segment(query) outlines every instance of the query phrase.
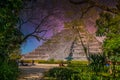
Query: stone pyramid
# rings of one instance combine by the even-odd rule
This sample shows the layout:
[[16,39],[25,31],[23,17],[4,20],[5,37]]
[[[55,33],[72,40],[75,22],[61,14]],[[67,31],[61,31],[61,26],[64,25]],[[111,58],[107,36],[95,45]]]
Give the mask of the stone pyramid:
[[[79,32],[75,31],[75,30],[70,28],[66,28],[52,37],[52,38],[47,41],[41,46],[38,47],[38,48],[31,52],[23,56],[22,59],[33,60],[47,60],[51,59],[60,60],[66,60],[66,57],[70,56],[72,50],[72,56],[73,60],[86,60],[86,55],[83,47],[83,45],[85,46],[87,47],[90,54],[95,53],[101,53],[101,44],[102,46],[101,42],[98,41],[95,36],[92,35],[82,26],[79,27]],[[83,43],[83,44],[82,46],[81,40]]]

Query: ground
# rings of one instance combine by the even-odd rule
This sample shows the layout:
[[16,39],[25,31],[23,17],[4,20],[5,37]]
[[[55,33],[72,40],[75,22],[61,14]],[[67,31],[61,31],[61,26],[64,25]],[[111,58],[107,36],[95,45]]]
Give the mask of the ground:
[[49,70],[50,68],[57,67],[60,65],[58,64],[36,64],[34,65],[30,66],[32,65],[26,66],[19,66],[20,70],[20,75],[18,80],[42,80],[43,75],[44,77],[43,73]]

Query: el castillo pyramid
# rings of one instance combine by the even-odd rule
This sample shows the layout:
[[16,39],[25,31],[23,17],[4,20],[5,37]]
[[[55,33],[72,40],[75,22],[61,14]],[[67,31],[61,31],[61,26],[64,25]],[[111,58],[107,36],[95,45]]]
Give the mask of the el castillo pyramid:
[[79,32],[75,31],[75,30],[70,28],[66,28],[60,32],[55,35],[50,39],[33,51],[29,53],[24,55],[22,58],[22,59],[31,60],[47,60],[51,59],[60,60],[66,60],[66,59],[68,56],[72,56],[73,60],[87,60],[87,59],[84,49],[83,45],[88,49],[86,50],[90,53],[88,54],[97,54],[102,52],[101,48],[102,44],[96,37],[91,34],[82,26],[79,27]]

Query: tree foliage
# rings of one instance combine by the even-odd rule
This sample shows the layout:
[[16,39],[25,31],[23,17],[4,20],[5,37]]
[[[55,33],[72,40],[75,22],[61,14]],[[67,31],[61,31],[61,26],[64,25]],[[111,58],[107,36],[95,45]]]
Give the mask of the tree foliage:
[[118,53],[119,52],[120,44],[119,46],[120,42],[120,30],[119,32],[120,26],[120,16],[118,15],[114,15],[107,13],[102,13],[101,12],[100,17],[96,22],[97,28],[98,28],[97,33],[98,36],[106,36],[106,38],[104,42],[104,49],[105,53],[108,53],[106,54],[111,53]]
[[22,33],[18,30],[17,25],[19,14],[19,12],[22,7],[22,0],[1,0],[0,5],[0,80],[16,80],[18,73],[18,67],[15,62],[16,61],[11,61],[9,57],[9,55],[11,55],[13,51],[14,51],[19,48],[20,48],[20,42],[22,39]]
[[105,38],[103,46],[103,51],[107,58],[113,62],[113,67],[112,71],[113,77],[115,77],[116,71],[115,66],[117,65],[115,64],[119,59],[120,52],[119,54],[120,50],[120,30],[119,32],[120,26],[120,16],[119,14],[115,15],[108,13],[102,13],[101,15],[100,13],[100,17],[96,22],[98,27],[97,34],[97,35],[102,36],[106,36],[106,40]]
[[22,1],[20,0],[14,1],[16,0],[5,0],[1,2],[0,5],[1,6],[0,11],[0,25],[1,23],[0,28],[0,55],[5,55],[3,54],[7,55],[11,53],[11,51],[12,51],[20,46],[19,42],[22,38],[22,33],[17,29],[17,25],[16,24],[18,20],[18,16],[19,16],[18,14],[22,6],[20,5],[22,5]]

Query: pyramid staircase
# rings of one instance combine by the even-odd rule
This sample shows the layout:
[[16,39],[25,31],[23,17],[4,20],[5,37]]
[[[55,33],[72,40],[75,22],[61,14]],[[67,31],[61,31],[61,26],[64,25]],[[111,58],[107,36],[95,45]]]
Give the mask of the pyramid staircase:
[[[75,31],[74,29],[66,28],[60,32],[55,35],[50,39],[33,51],[23,56],[22,59],[31,60],[47,60],[51,59],[60,60],[66,60],[64,59],[70,55],[71,47],[72,45],[72,56],[74,60],[85,60],[87,59],[86,56],[83,46],[84,44],[85,48],[86,46],[90,54],[97,54],[102,52],[101,47],[102,49],[101,44],[102,46],[101,42],[98,41],[95,36],[92,35],[82,26],[79,27],[79,32]],[[81,39],[83,43],[83,44],[82,46]],[[74,41],[74,45],[73,43]]]

